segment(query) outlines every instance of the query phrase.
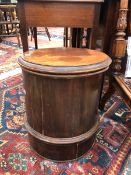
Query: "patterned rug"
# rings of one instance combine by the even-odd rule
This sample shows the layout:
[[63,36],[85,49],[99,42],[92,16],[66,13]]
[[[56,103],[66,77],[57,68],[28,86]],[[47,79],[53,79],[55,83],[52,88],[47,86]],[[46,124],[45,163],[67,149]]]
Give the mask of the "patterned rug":
[[16,48],[11,46],[0,43],[0,74],[3,73],[13,70],[19,67],[19,65],[17,63],[17,59],[21,54],[22,56],[22,50]]
[[[9,72],[9,75],[10,74],[12,70],[20,68],[17,62],[17,59],[18,57],[23,55],[22,46],[19,49],[17,42],[17,38],[15,37],[9,37],[7,38],[3,38],[2,44],[1,42],[0,45],[0,74],[4,73]],[[62,47],[63,45],[63,32],[64,32],[63,28],[48,28],[51,38],[50,42],[44,29],[45,28],[38,28],[38,47],[41,48],[59,47]],[[33,38],[31,41],[31,36],[29,36],[28,39],[29,44],[29,48],[30,50],[34,49],[34,42]],[[18,71],[20,70],[16,70]]]
[[28,141],[28,135],[23,123],[25,111],[24,102],[24,95],[22,80],[22,75],[16,75],[0,82],[0,142],[0,175],[40,175],[105,175],[120,175],[122,174],[127,175],[131,173],[130,169],[126,167],[129,163],[129,157],[131,149],[131,135],[129,131],[128,124],[131,116],[130,113],[125,105],[121,100],[119,96],[112,97],[108,102],[105,109],[104,113],[101,118],[101,124],[98,130],[95,140],[94,144],[92,147],[84,156],[77,160],[63,163],[59,163],[48,160],[36,154],[31,148]]
[[[61,47],[63,46],[63,42],[64,28],[62,28],[56,27],[58,28],[49,27],[48,30],[50,34],[51,38],[50,37],[50,42],[49,40],[46,32],[44,27],[40,27],[36,29],[38,30],[38,33],[37,34],[38,48],[44,48],[57,47]],[[19,48],[18,46],[18,42],[16,37],[10,37],[6,38],[3,38],[3,39],[2,43],[8,45],[18,48]],[[30,49],[34,49],[35,45],[34,44],[34,40],[31,36],[31,33],[28,37],[28,41],[29,47]],[[22,49],[22,44],[20,48]]]

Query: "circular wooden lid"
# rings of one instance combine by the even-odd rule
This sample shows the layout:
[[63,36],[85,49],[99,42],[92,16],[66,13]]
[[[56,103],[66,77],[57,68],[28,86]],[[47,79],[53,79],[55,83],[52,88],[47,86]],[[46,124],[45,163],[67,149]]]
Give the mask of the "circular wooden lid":
[[26,68],[31,69],[33,68],[34,71],[38,71],[56,73],[68,73],[87,72],[91,72],[105,68],[109,66],[111,62],[111,59],[105,54],[99,51],[95,50],[84,49],[76,48],[51,48],[47,49],[40,49],[32,51],[25,52],[24,57],[24,58],[19,59],[19,63],[22,64],[20,65]]

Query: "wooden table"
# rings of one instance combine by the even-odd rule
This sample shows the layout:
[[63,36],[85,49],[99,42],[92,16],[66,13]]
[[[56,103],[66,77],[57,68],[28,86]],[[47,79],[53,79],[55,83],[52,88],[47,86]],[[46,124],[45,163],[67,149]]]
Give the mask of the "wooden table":
[[96,29],[98,26],[100,7],[100,5],[103,0],[18,0],[18,8],[21,30],[21,37],[23,45],[23,50],[24,52],[28,50],[28,44],[27,31],[28,27],[42,27],[40,26],[49,27],[81,27],[92,28],[93,30],[91,39],[92,47],[93,49],[95,39]]

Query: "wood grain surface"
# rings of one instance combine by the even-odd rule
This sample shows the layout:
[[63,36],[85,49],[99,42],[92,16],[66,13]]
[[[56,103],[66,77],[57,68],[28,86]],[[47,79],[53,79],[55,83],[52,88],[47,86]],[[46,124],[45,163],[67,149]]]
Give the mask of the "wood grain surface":
[[94,74],[96,74],[100,72],[104,72],[109,66],[111,63],[111,59],[105,54],[99,51],[86,49],[72,48],[51,48],[49,49],[41,49],[33,51],[26,52],[24,55],[24,58],[21,57],[18,59],[21,66],[29,71],[37,72],[37,73],[56,74],[74,74],[89,73],[94,72]]
[[50,48],[48,49],[41,49],[33,51],[27,52],[23,55],[25,56],[24,59],[29,62],[37,64],[45,65],[50,66],[78,66],[95,64],[106,61],[108,61],[109,57],[105,54],[104,53],[99,51],[86,49],[72,48]]

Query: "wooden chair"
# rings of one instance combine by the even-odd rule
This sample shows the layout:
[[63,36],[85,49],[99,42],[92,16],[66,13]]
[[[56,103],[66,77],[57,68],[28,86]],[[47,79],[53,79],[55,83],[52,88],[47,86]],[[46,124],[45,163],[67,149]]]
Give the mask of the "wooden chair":
[[19,48],[20,46],[20,41],[19,26],[20,23],[16,16],[16,5],[9,4],[7,5],[0,5],[0,26],[1,30],[0,34],[0,38],[11,36],[15,36],[17,37]]
[[18,0],[19,16],[20,21],[21,25],[21,37],[23,45],[23,50],[24,52],[28,50],[27,28],[30,27],[43,27],[41,26],[50,27],[56,27],[73,28],[77,27],[82,28],[91,28],[92,30],[91,43],[92,50],[94,47],[95,49],[95,36],[99,22],[100,5],[103,0],[75,0],[77,1],[71,0],[67,0],[69,1],[63,0],[34,0],[28,0],[24,1],[22,0]]
[[[109,87],[107,91],[101,101],[101,109],[103,109],[109,97],[116,91],[118,91],[129,108],[130,110],[131,108],[131,90],[127,84],[125,80],[123,69],[124,66],[125,68],[125,60],[123,63],[122,61],[126,54],[126,40],[127,36],[131,35],[131,1],[125,0],[123,0],[117,1],[115,5],[113,0],[107,2],[109,6],[108,5],[107,18],[107,22],[105,30],[104,43],[103,48],[104,52],[105,52],[111,56],[113,61],[111,69],[109,73]],[[114,15],[114,11],[116,15],[115,17]],[[117,25],[114,27],[115,23]],[[114,35],[115,32],[115,37]]]

